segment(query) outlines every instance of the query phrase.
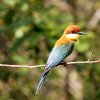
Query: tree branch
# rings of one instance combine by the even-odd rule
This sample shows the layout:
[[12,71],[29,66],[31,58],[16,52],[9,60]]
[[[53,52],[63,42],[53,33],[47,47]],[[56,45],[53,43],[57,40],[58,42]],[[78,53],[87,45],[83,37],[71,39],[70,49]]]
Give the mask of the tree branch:
[[[4,64],[0,64],[0,68],[3,67],[7,67],[20,68],[31,68],[31,69],[40,67],[44,67],[46,65],[32,65],[34,66],[28,65],[16,65]],[[81,64],[91,64],[100,63],[100,58],[99,60],[93,61],[84,61],[70,62],[66,62],[65,61],[66,65],[70,65]],[[62,62],[60,65],[64,65]]]

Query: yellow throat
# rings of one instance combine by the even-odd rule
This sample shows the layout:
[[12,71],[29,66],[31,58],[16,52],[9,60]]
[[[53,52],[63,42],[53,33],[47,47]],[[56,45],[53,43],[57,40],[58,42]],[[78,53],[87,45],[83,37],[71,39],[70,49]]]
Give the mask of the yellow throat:
[[63,44],[65,44],[69,42],[71,42],[75,43],[79,37],[81,35],[75,34],[65,34],[67,35],[63,34],[60,39],[59,38],[55,44],[55,46],[59,46]]
[[73,42],[77,41],[80,35],[78,34],[66,34],[66,38],[70,41]]

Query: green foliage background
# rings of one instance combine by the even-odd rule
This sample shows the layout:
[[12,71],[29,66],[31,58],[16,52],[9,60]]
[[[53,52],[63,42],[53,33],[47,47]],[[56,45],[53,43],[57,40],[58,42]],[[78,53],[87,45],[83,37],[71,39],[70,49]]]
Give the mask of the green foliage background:
[[[81,37],[77,43],[76,42],[75,48],[77,55],[77,57],[75,57],[75,61],[82,60],[87,60],[91,54],[92,51],[93,53],[92,60],[95,60],[100,58],[100,13],[99,16],[99,20],[95,17],[96,11],[97,13],[100,9],[100,1],[98,0],[0,0],[0,63],[11,64],[34,65],[41,64],[45,64],[49,54],[55,42],[62,34],[64,30],[68,25],[73,24],[80,26],[81,30],[88,33],[88,35],[84,37]],[[66,80],[65,81],[66,72],[64,67],[54,69],[51,74],[50,74],[43,87],[40,94],[37,96],[33,95],[35,94],[36,87],[39,81],[43,68],[31,69],[27,69],[21,68],[23,69],[11,68],[2,68],[4,67],[0,68],[0,100],[57,100],[55,99],[62,100],[66,100],[66,95],[68,94],[64,91]],[[91,65],[88,64],[84,65],[80,65],[74,66],[83,83],[84,90],[83,95],[84,100],[99,100],[100,98],[100,64],[93,64]],[[67,100],[74,100],[75,98],[72,94],[67,96],[70,98]],[[92,19],[94,18],[95,20]],[[97,22],[96,24],[94,23]]]

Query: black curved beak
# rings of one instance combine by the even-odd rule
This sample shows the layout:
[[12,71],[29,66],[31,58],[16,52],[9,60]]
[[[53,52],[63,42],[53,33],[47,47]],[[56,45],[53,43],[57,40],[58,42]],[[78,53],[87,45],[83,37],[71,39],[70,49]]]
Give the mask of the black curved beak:
[[82,32],[78,32],[79,35],[86,35],[88,33]]

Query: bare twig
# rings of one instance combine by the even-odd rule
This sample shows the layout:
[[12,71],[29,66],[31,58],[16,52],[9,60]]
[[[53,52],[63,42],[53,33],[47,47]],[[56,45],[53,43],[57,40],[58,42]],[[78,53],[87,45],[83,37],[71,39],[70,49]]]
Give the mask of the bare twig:
[[[0,68],[4,67],[8,67],[19,68],[31,68],[34,69],[32,68],[44,67],[46,65],[32,65],[34,66],[28,65],[16,65],[4,64],[0,64]],[[99,60],[93,61],[84,61],[70,62],[66,62],[66,65],[70,65],[81,64],[91,64],[100,63],[100,58]],[[64,64],[59,64],[62,65]]]
[[91,57],[92,59],[93,53],[92,51],[91,54],[89,58],[88,57],[88,61],[90,61]]
[[84,61],[72,62],[68,62],[67,65],[78,64],[89,64],[100,63],[100,58],[99,60],[93,61]]
[[33,68],[44,67],[46,65],[32,65],[34,66],[30,65],[16,65],[4,64],[0,64],[0,67],[7,67],[20,68]]

